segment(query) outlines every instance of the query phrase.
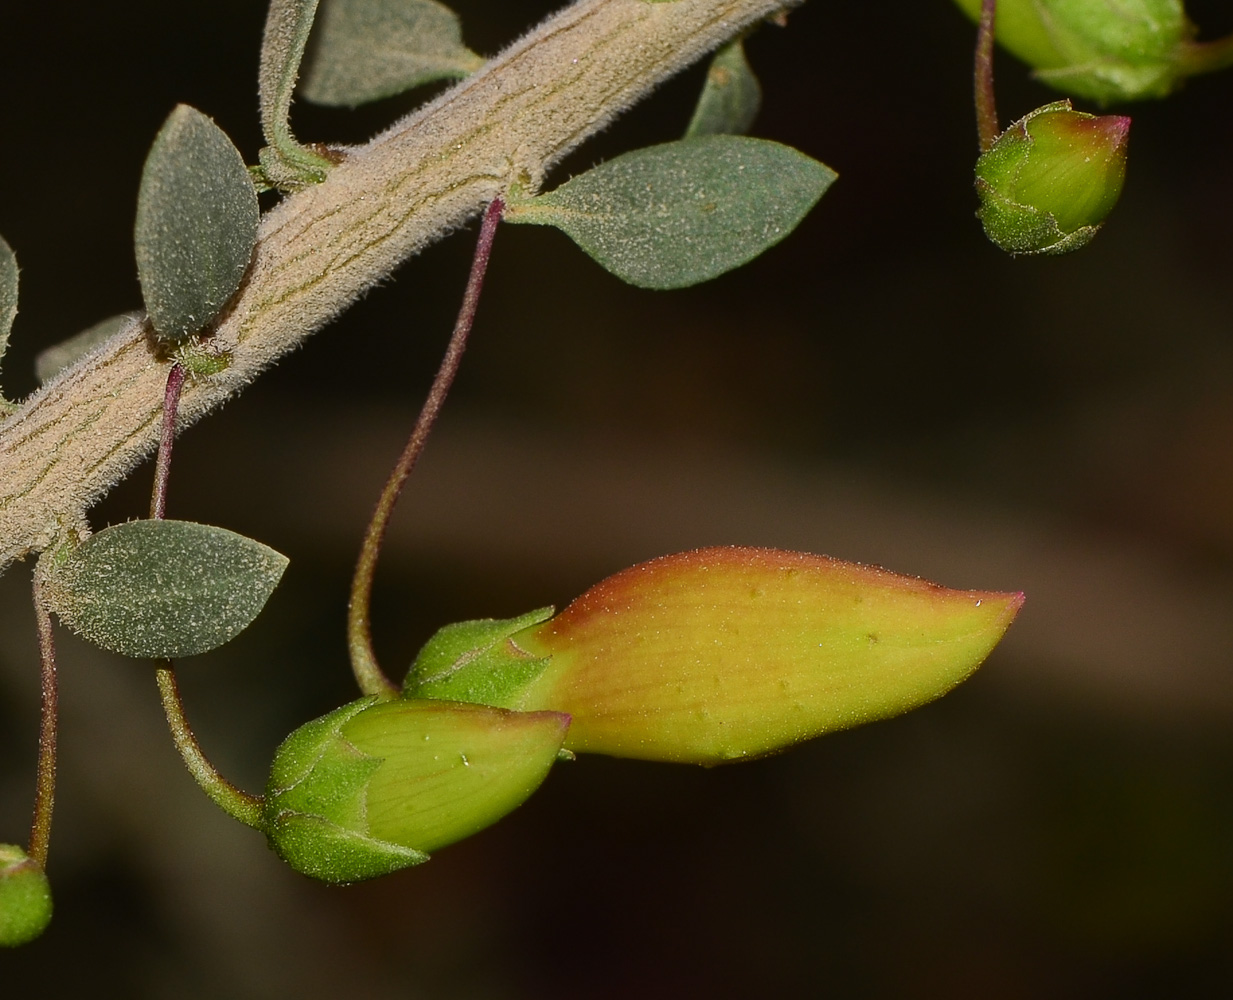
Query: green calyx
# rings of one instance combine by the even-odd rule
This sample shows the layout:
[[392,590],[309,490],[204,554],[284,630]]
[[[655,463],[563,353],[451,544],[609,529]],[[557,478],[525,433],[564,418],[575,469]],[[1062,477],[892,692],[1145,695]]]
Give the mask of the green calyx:
[[265,799],[267,833],[273,850],[299,872],[330,883],[347,883],[386,874],[427,860],[430,852],[478,832],[520,804],[541,784],[561,748],[570,719],[553,712],[517,713],[480,705],[418,699],[399,699],[383,702],[366,697],[297,729],[277,750]]
[[515,707],[522,690],[543,672],[550,660],[523,651],[511,637],[522,630],[550,619],[554,608],[545,607],[511,619],[484,619],[447,625],[434,634],[417,655],[404,683],[405,696],[454,700],[507,708]]
[[[1184,57],[1195,33],[1180,0],[999,0],[995,34],[1000,44],[1033,67],[1037,78],[1066,94],[1106,102],[1162,97],[1173,91],[1188,72]],[[955,0],[972,19],[978,18],[982,0]]]
[[1130,118],[1118,116],[1096,116],[1074,111],[1067,100],[1040,107],[1010,126],[977,161],[975,186],[981,203],[977,213],[990,240],[1011,254],[1057,254],[1077,249],[1091,240],[1117,202],[1123,183]]
[[0,947],[15,947],[28,943],[41,935],[51,920],[53,906],[49,882],[43,869],[18,846],[3,843],[0,847]]

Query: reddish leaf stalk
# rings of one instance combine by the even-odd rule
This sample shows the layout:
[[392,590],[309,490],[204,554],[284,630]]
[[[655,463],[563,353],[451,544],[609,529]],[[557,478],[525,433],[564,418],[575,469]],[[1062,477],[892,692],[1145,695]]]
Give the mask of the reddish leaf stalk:
[[993,64],[997,0],[982,0],[975,53],[974,78],[974,89],[976,116],[980,150],[985,153],[992,146],[1000,132],[995,98]]
[[[260,831],[265,831],[263,799],[240,790],[222,776],[205,755],[187,719],[175,676],[173,661],[161,660],[156,667],[156,678],[164,711],[175,745],[192,777],[215,804],[234,819]],[[179,401],[186,375],[185,369],[178,363],[172,366],[166,383],[160,441],[151,500],[150,516],[153,521],[165,518],[168,485]]]
[[397,696],[398,688],[381,670],[372,647],[370,620],[371,594],[376,565],[391,516],[405,484],[425,446],[429,435],[457,373],[474,320],[488,265],[494,236],[504,210],[503,200],[497,197],[489,205],[484,214],[470,273],[459,313],[445,354],[411,434],[381,494],[364,538],[353,579],[348,610],[348,641],[353,672],[360,690],[365,694],[388,699]]
[[39,866],[45,868],[48,856],[54,803],[57,757],[58,699],[58,686],[54,639],[50,613],[42,595],[42,569],[37,567],[34,574],[33,596],[36,615],[41,664],[41,712],[38,759],[36,773],[36,792],[28,854]]
[[165,391],[160,441],[157,458],[151,502],[150,518],[154,520],[162,520],[165,516],[168,483],[179,401],[186,374],[185,369],[178,363],[173,365],[168,375]]

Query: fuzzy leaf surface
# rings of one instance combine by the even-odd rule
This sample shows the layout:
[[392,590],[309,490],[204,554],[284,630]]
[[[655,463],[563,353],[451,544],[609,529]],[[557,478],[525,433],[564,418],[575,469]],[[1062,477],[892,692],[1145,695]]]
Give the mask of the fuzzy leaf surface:
[[742,41],[737,38],[717,51],[710,64],[704,86],[693,115],[685,134],[686,138],[708,135],[727,134],[744,134],[750,128],[761,106],[761,88],[746,58]]
[[796,150],[774,142],[738,136],[720,135],[680,140],[627,153],[583,173],[549,193],[510,204],[505,221],[556,226],[566,233],[586,252],[614,275],[636,286],[660,289],[681,288],[708,280],[749,261],[790,234],[838,175],[831,169]]
[[18,268],[15,254],[5,240],[0,236],[0,360],[3,359],[17,310],[18,300]]
[[307,68],[299,89],[305,99],[321,105],[352,107],[391,96],[436,80],[464,77],[482,65],[484,59],[463,45],[459,19],[451,9],[433,0],[323,0]]
[[278,583],[288,562],[285,556],[252,539],[215,526],[172,520],[140,520],[113,526],[96,533],[71,552],[49,581],[46,591],[50,606],[70,628],[107,650],[134,657],[177,658],[205,652],[231,640],[255,618]]
[[155,333],[166,342],[179,343],[211,324],[238,289],[248,267],[256,241],[259,213],[256,193],[242,157],[225,133],[200,111],[180,104],[166,120],[147,156],[140,185],[135,231],[135,250],[142,293]]
[[35,358],[35,373],[41,384],[47,382],[60,371],[77,361],[111,338],[136,317],[132,312],[109,317],[66,339],[40,352]]
[[294,144],[289,128],[288,119],[294,90],[305,48],[317,11],[319,0],[272,0],[264,29],[259,74],[259,101],[263,133],[270,146],[281,146],[285,143]]

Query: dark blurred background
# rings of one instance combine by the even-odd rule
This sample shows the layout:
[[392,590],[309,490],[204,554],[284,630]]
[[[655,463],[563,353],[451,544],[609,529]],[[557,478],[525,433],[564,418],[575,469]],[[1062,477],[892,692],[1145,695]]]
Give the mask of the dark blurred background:
[[[657,294],[620,285],[551,229],[502,229],[472,346],[440,427],[401,507],[379,574],[374,612],[378,653],[394,673],[441,623],[563,604],[609,572],[657,554],[720,542],[784,546],[876,563],[959,587],[1027,590],[1022,617],[980,673],[944,699],[902,718],[818,740],[774,759],[710,771],[591,757],[557,769],[523,809],[421,868],[349,889],[323,888],[284,869],[256,835],[218,814],[183,772],[164,730],[148,665],[105,656],[62,631],[62,770],[51,862],[57,916],[43,940],[0,957],[4,996],[474,998],[752,996],[1138,997],[1224,995],[1233,972],[1233,255],[1233,76],[1196,80],[1168,101],[1136,106],[1124,198],[1093,245],[1069,258],[1012,261],[985,242],[972,213],[971,27],[946,0],[895,4],[810,0],[783,29],[764,27],[748,45],[766,97],[754,134],[790,143],[837,168],[842,178],[794,235],[748,267],[694,290]],[[275,745],[294,726],[354,697],[344,646],[344,601],[362,526],[437,364],[465,279],[474,230],[435,245],[178,445],[169,513],[248,532],[291,556],[291,567],[263,616],[230,647],[181,665],[181,682],[202,742],[228,775],[257,790]],[[7,1],[0,9],[0,228],[22,262],[22,307],[4,368],[6,396],[34,390],[34,354],[104,316],[140,306],[129,237],[139,172],[149,142],[177,100],[215,116],[252,162],[259,146],[254,84],[264,4],[256,0]],[[24,840],[33,784],[38,678],[26,564],[0,578],[0,839]],[[628,148],[679,136],[702,79],[695,68],[561,165],[559,178]],[[558,3],[546,0],[456,0],[470,45],[491,54]],[[422,93],[349,114],[297,106],[293,124],[302,139],[359,141],[423,100]],[[998,63],[1003,121],[1055,98],[1006,57]],[[148,466],[99,506],[96,526],[144,514]],[[1188,4],[1208,37],[1233,30],[1228,3]]]

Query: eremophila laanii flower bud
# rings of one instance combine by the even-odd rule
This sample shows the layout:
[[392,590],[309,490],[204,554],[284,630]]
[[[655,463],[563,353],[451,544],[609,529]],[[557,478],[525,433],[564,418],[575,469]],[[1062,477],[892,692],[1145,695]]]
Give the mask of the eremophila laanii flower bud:
[[43,869],[18,846],[3,843],[0,847],[0,946],[15,947],[29,942],[40,936],[50,921],[52,914],[52,899],[49,882]]
[[366,697],[299,728],[279,747],[272,769],[265,801],[267,835],[274,850],[297,871],[331,883],[345,883],[375,877],[428,860],[428,853],[479,831],[519,805],[539,786],[559,753],[569,722],[568,716],[551,712],[519,713],[474,704],[404,699],[380,702]]
[[894,715],[935,699],[970,675],[994,647],[1021,607],[1022,594],[950,590],[916,579],[820,556],[755,548],[711,548],[665,557],[625,570],[593,587],[554,618],[518,632],[508,640],[527,656],[552,657],[546,668],[523,689],[515,708],[567,712],[573,717],[564,748],[638,758],[710,764],[769,753],[823,733]]
[[1130,118],[1119,116],[1096,116],[1074,111],[1066,100],[1037,109],[1007,128],[977,161],[975,182],[981,205],[977,213],[990,240],[1011,254],[1057,254],[1076,249],[1091,241],[1118,199],[1123,184]]
[[[1183,74],[1183,52],[1195,33],[1180,0],[998,0],[996,38],[1001,45],[1033,67],[1037,78],[1068,95],[1092,99],[1103,103],[1165,96],[1176,87]],[[955,0],[974,21],[979,15],[982,0]]]

